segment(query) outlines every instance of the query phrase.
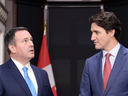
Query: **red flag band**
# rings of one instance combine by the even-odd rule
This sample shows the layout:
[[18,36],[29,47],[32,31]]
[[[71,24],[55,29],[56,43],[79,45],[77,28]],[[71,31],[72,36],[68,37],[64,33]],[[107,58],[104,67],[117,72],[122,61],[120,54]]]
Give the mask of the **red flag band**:
[[49,79],[53,94],[55,95],[53,96],[57,96],[57,93],[54,79],[52,68],[50,58],[47,44],[45,32],[44,33],[43,37],[40,51],[38,59],[37,67],[41,68],[42,69],[46,70],[46,71],[48,74]]

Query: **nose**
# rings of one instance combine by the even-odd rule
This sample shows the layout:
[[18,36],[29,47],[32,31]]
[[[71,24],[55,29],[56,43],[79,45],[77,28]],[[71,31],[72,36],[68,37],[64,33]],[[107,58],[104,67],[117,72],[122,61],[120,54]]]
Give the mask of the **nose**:
[[33,41],[30,41],[30,46],[34,46],[34,45]]
[[94,41],[95,39],[96,38],[94,33],[92,31],[91,40]]

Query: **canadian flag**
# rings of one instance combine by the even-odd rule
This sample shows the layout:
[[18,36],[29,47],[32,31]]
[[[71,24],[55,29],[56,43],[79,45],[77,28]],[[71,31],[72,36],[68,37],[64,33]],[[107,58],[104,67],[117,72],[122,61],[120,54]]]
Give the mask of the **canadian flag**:
[[57,96],[57,93],[54,79],[52,68],[50,58],[47,44],[46,37],[46,33],[45,32],[47,31],[44,31],[44,33],[43,37],[40,51],[38,60],[37,67],[41,68],[45,70],[46,70],[46,71],[48,74],[49,79],[53,94],[55,95],[53,96]]

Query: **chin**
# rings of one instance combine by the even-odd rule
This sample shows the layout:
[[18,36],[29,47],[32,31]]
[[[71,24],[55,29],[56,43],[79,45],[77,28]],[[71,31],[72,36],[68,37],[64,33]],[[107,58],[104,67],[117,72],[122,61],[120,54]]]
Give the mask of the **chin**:
[[103,48],[96,46],[95,45],[95,49],[99,50]]
[[35,55],[34,55],[30,57],[31,59],[35,57]]

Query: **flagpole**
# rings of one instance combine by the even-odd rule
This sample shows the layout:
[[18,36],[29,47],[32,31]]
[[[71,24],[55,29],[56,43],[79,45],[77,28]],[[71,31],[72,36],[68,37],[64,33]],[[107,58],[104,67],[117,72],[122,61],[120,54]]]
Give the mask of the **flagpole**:
[[44,29],[44,32],[42,40],[42,42],[39,55],[38,59],[38,63],[37,66],[38,67],[45,70],[48,74],[50,84],[52,91],[54,95],[55,96],[57,96],[57,91],[55,82],[52,68],[50,57],[49,54],[48,45],[47,41],[48,43],[48,39],[45,38],[48,36],[48,34],[47,35],[46,37],[46,31],[48,33],[47,26],[48,21],[47,23],[48,11],[48,5],[45,5],[44,10],[44,27],[43,25]]
[[45,20],[44,27],[44,35],[46,35],[46,25],[47,27],[46,22]]
[[49,32],[47,27],[48,21],[48,5],[46,5],[48,4],[44,5],[44,31],[45,33],[44,34],[46,35],[47,45],[48,43],[48,47],[49,49],[49,45],[48,41],[49,43],[48,36],[48,32]]

